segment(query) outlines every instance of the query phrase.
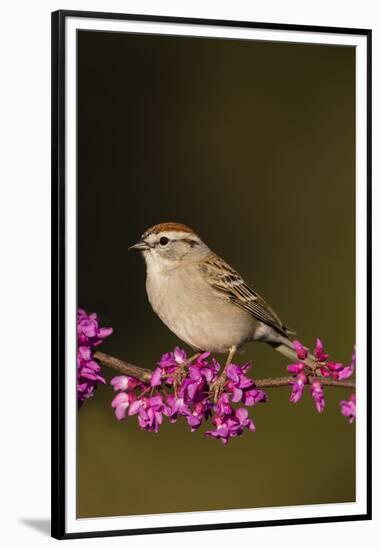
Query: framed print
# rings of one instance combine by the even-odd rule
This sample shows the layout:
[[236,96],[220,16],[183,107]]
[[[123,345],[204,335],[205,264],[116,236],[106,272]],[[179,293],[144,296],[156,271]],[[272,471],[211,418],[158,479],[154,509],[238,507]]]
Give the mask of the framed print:
[[371,381],[370,211],[371,159],[371,30],[85,12],[59,11],[52,14],[52,255],[53,259],[52,366],[52,534],[56,539],[369,519],[371,515],[370,385]]

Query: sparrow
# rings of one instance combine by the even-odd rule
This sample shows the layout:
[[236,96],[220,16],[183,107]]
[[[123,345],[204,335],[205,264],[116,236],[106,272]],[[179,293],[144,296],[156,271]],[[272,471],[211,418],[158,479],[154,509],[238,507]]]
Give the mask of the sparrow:
[[239,348],[248,342],[257,341],[266,343],[290,359],[297,360],[297,355],[289,335],[296,334],[282,322],[279,317],[266,301],[248,285],[238,272],[209,248],[201,238],[189,227],[180,223],[171,222],[154,225],[144,232],[140,241],[129,248],[141,252],[146,264],[146,289],[149,301],[154,311],[165,325],[181,340],[197,352],[228,353],[225,368],[232,362],[234,355]]

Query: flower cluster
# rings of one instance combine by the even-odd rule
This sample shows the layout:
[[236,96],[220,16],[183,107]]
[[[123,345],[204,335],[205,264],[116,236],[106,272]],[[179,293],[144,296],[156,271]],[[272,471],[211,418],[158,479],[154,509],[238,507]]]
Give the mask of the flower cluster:
[[[166,416],[172,424],[180,417],[184,417],[191,431],[197,430],[205,420],[211,418],[214,429],[206,431],[205,435],[219,439],[225,444],[233,437],[241,435],[245,429],[255,431],[255,425],[248,415],[247,407],[267,400],[266,394],[255,386],[254,381],[246,376],[249,364],[241,366],[233,364],[228,365],[223,380],[221,389],[215,401],[213,391],[216,381],[220,379],[221,366],[208,352],[188,359],[185,352],[177,347],[173,352],[164,354],[152,374],[150,382],[146,383],[129,376],[117,376],[110,381],[117,394],[111,403],[117,419],[122,420],[127,416],[137,415],[140,428],[156,433]],[[244,405],[235,409],[233,405],[237,403]]]
[[100,345],[104,339],[112,333],[113,328],[100,328],[97,317],[95,313],[88,315],[83,309],[79,309],[77,315],[77,399],[79,408],[83,404],[84,400],[92,396],[98,383],[104,384],[105,380],[100,374],[100,366],[93,358],[94,348]]
[[[330,378],[334,380],[344,380],[350,377],[354,372],[356,361],[356,356],[355,351],[353,352],[351,364],[347,366],[332,361],[328,361],[329,355],[325,353],[323,344],[321,340],[317,337],[315,348],[312,356],[307,349],[302,343],[297,340],[293,342],[294,348],[297,355],[298,362],[287,366],[287,370],[293,375],[291,383],[292,385],[292,391],[290,397],[290,401],[294,403],[298,402],[302,397],[305,385],[310,381],[310,390],[316,406],[317,412],[322,413],[325,407],[325,402],[323,388],[323,382],[325,378]],[[342,414],[349,417],[351,423],[355,417],[355,397],[353,394],[349,401],[344,401],[340,402]]]

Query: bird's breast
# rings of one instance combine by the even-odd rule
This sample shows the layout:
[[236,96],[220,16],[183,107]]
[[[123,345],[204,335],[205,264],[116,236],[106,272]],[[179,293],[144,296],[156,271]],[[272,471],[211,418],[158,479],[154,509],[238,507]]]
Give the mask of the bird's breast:
[[198,269],[192,269],[188,267],[185,274],[181,268],[159,273],[147,271],[146,287],[148,298],[153,309],[162,321],[184,342],[196,349],[214,352],[224,352],[234,345],[238,346],[251,339],[253,331],[253,321],[252,317],[226,300],[217,295],[203,277]]
[[164,323],[165,323],[171,328],[176,325],[184,324],[185,318],[194,317],[197,313],[199,306],[199,299],[200,289],[195,278],[198,274],[194,273],[191,276],[183,274],[180,270],[172,270],[165,272],[151,274],[148,270],[146,285],[147,293],[151,306]]

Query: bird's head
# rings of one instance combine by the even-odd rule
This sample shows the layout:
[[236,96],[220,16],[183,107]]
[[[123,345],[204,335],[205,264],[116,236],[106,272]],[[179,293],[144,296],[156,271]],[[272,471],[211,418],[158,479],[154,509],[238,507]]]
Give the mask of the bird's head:
[[143,234],[140,241],[128,248],[134,250],[141,251],[147,264],[152,263],[166,265],[174,263],[172,262],[191,261],[203,257],[209,253],[209,249],[192,229],[185,225],[173,222],[168,222],[155,225],[146,230]]

